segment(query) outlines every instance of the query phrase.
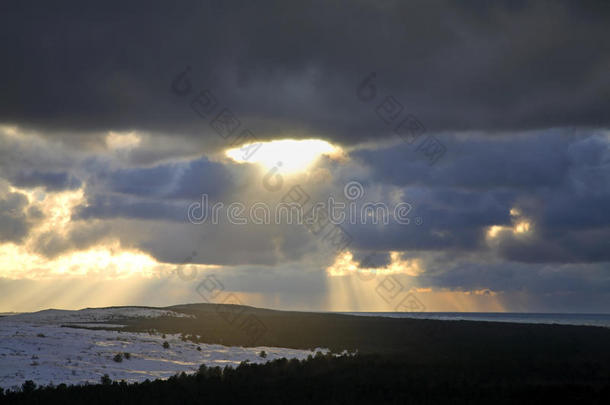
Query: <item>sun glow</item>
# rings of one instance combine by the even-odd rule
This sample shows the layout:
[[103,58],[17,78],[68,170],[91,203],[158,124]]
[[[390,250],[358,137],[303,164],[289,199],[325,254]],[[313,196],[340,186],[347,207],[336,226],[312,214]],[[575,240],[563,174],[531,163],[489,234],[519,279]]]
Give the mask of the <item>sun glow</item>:
[[530,223],[526,221],[521,221],[515,225],[514,232],[517,233],[525,233],[529,231],[530,229]]
[[[75,223],[72,219],[74,212],[77,207],[86,203],[84,188],[59,192],[45,192],[42,188],[24,189],[9,186],[9,192],[24,194],[28,201],[27,212],[37,212],[40,219],[34,222],[26,238],[19,244],[0,241],[0,278],[16,280],[20,279],[41,280],[58,280],[65,277],[90,278],[109,280],[123,279],[135,276],[147,278],[167,277],[176,275],[177,269],[183,269],[184,274],[190,275],[202,270],[214,269],[219,266],[203,264],[179,264],[160,262],[148,253],[132,248],[122,246],[118,239],[103,238],[93,245],[79,249],[70,243],[70,234],[75,228]],[[49,257],[45,256],[40,246],[59,245],[59,254]]]
[[122,247],[118,241],[112,241],[106,244],[100,244],[84,250],[71,251],[51,259],[29,251],[24,247],[10,243],[0,244],[0,277],[8,279],[29,279],[34,280],[53,279],[57,280],[62,277],[83,277],[91,279],[109,280],[125,279],[134,276],[149,278],[172,277],[177,275],[178,269],[182,268],[182,273],[188,275],[212,269],[218,269],[219,265],[193,264],[177,264],[160,262],[146,252]]
[[326,155],[335,158],[342,155],[342,149],[326,141],[318,139],[312,139],[300,140],[286,139],[252,144],[247,144],[226,151],[226,155],[235,161],[241,163],[257,163],[269,169],[277,166],[281,172],[287,173],[303,171],[312,165],[321,156]]
[[354,260],[352,253],[348,251],[337,256],[334,263],[326,269],[327,296],[325,305],[332,311],[400,311],[396,306],[409,294],[414,294],[425,306],[427,311],[439,311],[452,312],[484,310],[494,312],[505,312],[502,292],[485,289],[461,290],[439,289],[428,287],[418,287],[417,279],[410,279],[406,281],[402,277],[400,286],[395,298],[391,300],[381,292],[380,287],[385,283],[396,286],[398,279],[394,277],[401,274],[415,277],[419,275],[426,269],[420,259],[406,259],[398,252],[390,252],[390,261],[385,267],[375,268],[361,268],[362,263]]
[[107,147],[114,150],[119,149],[129,149],[137,147],[141,142],[141,137],[134,132],[123,133],[119,133],[110,131],[105,139]]

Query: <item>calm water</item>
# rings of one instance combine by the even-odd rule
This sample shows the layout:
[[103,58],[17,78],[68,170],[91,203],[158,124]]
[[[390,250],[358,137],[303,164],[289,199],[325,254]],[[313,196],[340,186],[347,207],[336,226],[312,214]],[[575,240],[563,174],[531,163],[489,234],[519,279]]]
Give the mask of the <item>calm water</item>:
[[378,316],[400,318],[417,318],[422,319],[483,321],[496,322],[529,323],[560,324],[571,325],[584,325],[610,327],[610,314],[572,314],[550,313],[463,313],[441,312],[428,312],[418,313],[408,312],[404,313],[398,312],[350,312],[345,314],[364,316]]

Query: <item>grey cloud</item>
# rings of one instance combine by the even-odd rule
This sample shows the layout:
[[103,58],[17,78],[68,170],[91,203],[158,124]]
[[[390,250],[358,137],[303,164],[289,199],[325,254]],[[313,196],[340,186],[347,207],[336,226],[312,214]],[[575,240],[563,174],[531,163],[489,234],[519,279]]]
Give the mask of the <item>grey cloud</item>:
[[[342,2],[188,2],[174,5],[158,2],[36,5],[14,2],[0,5],[0,39],[7,62],[0,67],[0,77],[4,77],[0,122],[37,130],[33,137],[0,135],[0,176],[16,187],[43,187],[50,192],[84,187],[86,203],[75,211],[68,235],[46,232],[33,242],[36,251],[49,257],[116,238],[123,246],[146,250],[160,261],[177,263],[196,250],[196,263],[261,266],[301,265],[321,250],[317,240],[301,226],[192,226],[185,221],[186,207],[205,193],[220,201],[277,201],[292,183],[287,179],[283,193],[272,194],[261,187],[261,172],[213,158],[236,139],[221,137],[210,124],[220,111],[228,107],[241,123],[235,133],[248,129],[261,139],[315,137],[359,148],[351,153],[351,162],[322,161],[330,176],[319,182],[299,179],[314,200],[341,193],[346,182],[357,179],[366,187],[367,197],[390,204],[398,196],[413,205],[412,218],[422,218],[422,225],[348,226],[357,260],[375,251],[374,267],[387,263],[387,252],[394,249],[418,258],[441,253],[456,260],[430,265],[420,281],[436,287],[517,291],[526,287],[537,293],[566,290],[577,295],[587,290],[608,294],[602,272],[610,261],[610,158],[608,133],[601,129],[610,127],[609,26],[610,5],[603,2],[542,1],[538,2]],[[22,194],[3,191],[0,195],[0,240],[21,242],[43,214],[27,204]],[[410,146],[399,142],[394,129],[406,114],[414,114],[428,130],[448,147],[446,155],[432,167]],[[528,235],[499,234],[491,245],[485,234],[491,225],[512,226],[512,207],[517,207],[534,230]],[[143,140],[137,147],[113,150],[104,143],[108,131],[135,131]],[[200,116],[189,104],[202,89],[209,89],[218,102],[213,111]],[[189,65],[187,96],[171,92],[172,80]],[[396,118],[380,116],[379,106],[392,95],[402,109]],[[372,87],[357,90],[365,76],[375,71]],[[551,266],[563,267],[556,279],[544,273]],[[330,255],[311,265],[322,270]],[[308,288],[317,289],[318,273]],[[579,282],[578,265],[586,274]]]
[[364,268],[382,268],[390,263],[390,256],[388,252],[372,252],[356,251],[353,255],[353,259],[359,263],[359,267]]
[[499,248],[501,256],[509,260],[538,263],[542,262],[561,263],[606,262],[610,262],[610,226],[601,229],[589,230],[574,230],[559,232],[553,228],[537,230],[542,235],[536,235],[531,238],[522,238],[508,237],[501,240]]
[[77,211],[73,213],[73,219],[85,219],[96,218],[100,219],[121,218],[130,218],[155,220],[186,221],[186,215],[188,204],[184,203],[178,203],[150,200],[145,200],[134,198],[127,198],[111,194],[109,195],[96,194],[90,195],[87,205],[77,207]]
[[29,223],[27,214],[25,210],[28,204],[27,196],[21,193],[8,191],[7,184],[0,179],[0,241],[5,242],[13,242],[18,243],[26,237],[29,231],[31,224]]
[[80,154],[76,153],[67,145],[56,142],[48,142],[36,134],[19,132],[15,135],[10,135],[0,128],[0,176],[6,179],[13,185],[20,188],[27,188],[42,187],[49,191],[73,190],[79,188],[82,184],[81,180],[72,171],[81,158]]
[[16,174],[11,180],[15,186],[23,188],[32,188],[38,186],[44,186],[48,191],[69,190],[78,189],[82,184],[79,179],[65,172],[49,171],[45,172],[37,170],[25,170]]
[[[608,282],[606,263],[580,264],[564,264],[516,263],[489,261],[489,257],[481,256],[477,258],[469,257],[457,258],[451,255],[437,254],[425,259],[426,271],[416,279],[418,286],[441,289],[469,291],[487,289],[500,293],[500,298],[504,297],[509,310],[522,310],[526,308],[543,311],[555,310],[592,311],[599,310],[601,303],[610,303],[610,286]],[[520,300],[530,300],[533,302],[520,302]]]
[[[509,188],[529,190],[539,187],[555,187],[564,182],[570,168],[580,163],[571,156],[570,148],[585,137],[592,138],[591,133],[575,135],[573,130],[563,129],[542,130],[526,134],[512,133],[490,139],[482,133],[469,135],[463,134],[440,137],[449,151],[439,162],[432,166],[419,156],[414,146],[402,143],[392,147],[376,150],[366,149],[355,152],[353,157],[372,167],[374,180],[399,185],[447,186],[478,190]],[[607,148],[607,142],[598,144],[599,149]]]
[[[60,233],[53,229],[44,232],[35,236],[32,240],[30,245],[33,251],[48,258],[53,258],[72,251],[83,250],[87,249],[101,242],[111,240],[117,233],[112,230],[109,223],[103,222],[95,222],[73,221],[66,232]],[[125,246],[129,246],[128,241],[125,241]]]
[[[532,233],[526,237],[506,232],[499,235],[498,255],[508,260],[526,262],[604,262],[609,260],[608,250],[610,215],[607,209],[610,203],[609,178],[610,144],[606,133],[592,131],[585,135],[566,130],[547,130],[529,134],[491,138],[480,135],[457,135],[445,138],[452,154],[432,167],[414,158],[408,145],[401,145],[374,150],[361,150],[354,153],[354,159],[368,167],[371,174],[367,184],[383,184],[401,189],[404,198],[415,206],[412,216],[421,216],[424,225],[414,230],[391,225],[382,229],[350,228],[355,234],[359,234],[359,248],[366,249],[368,244],[376,248],[429,249],[487,250],[486,231],[492,225],[512,226],[513,221],[526,220],[532,225]],[[521,213],[513,219],[509,212],[514,207]]]
[[[610,84],[608,80],[608,5],[603,2],[510,2],[488,3],[336,1],[299,4],[275,1],[251,3],[186,2],[172,7],[160,2],[98,4],[85,7],[70,1],[59,5],[30,7],[25,3],[8,3],[3,6],[0,33],[8,62],[0,68],[1,77],[6,78],[5,95],[0,103],[0,120],[44,128],[53,132],[145,129],[172,134],[184,134],[218,140],[208,123],[187,107],[196,90],[208,88],[217,96],[219,104],[230,108],[261,137],[271,137],[283,132],[298,137],[316,134],[345,144],[392,134],[372,110],[388,95],[396,96],[406,111],[416,114],[430,131],[480,129],[489,131],[554,127],[596,127],[609,125],[608,108]],[[191,96],[180,98],[169,92],[171,80],[187,65],[192,65]],[[377,98],[365,105],[356,98],[356,86],[372,70],[377,71]]]

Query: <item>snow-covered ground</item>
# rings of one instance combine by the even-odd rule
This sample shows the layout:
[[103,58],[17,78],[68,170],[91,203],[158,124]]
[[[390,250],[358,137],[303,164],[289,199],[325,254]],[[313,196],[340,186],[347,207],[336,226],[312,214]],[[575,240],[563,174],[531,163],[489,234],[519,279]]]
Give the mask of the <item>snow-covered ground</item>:
[[[95,330],[61,327],[61,325],[94,322],[110,322],[132,317],[186,316],[172,311],[138,308],[111,308],[74,311],[48,310],[30,314],[22,314],[0,318],[0,388],[17,388],[26,380],[31,380],[38,384],[78,384],[88,382],[98,383],[102,375],[107,374],[114,380],[141,381],[147,379],[166,378],[178,372],[195,372],[201,364],[212,366],[238,365],[241,361],[262,362],[283,357],[305,359],[312,351],[269,347],[249,348],[202,344],[181,341],[178,335],[168,335],[164,338],[159,334],[137,333],[103,330]],[[130,358],[116,363],[113,359],[116,353],[130,353]],[[262,349],[268,354],[265,360],[258,356]],[[171,345],[168,349],[162,348],[165,340]]]
[[103,322],[109,322],[132,318],[155,318],[164,316],[183,317],[191,317],[191,315],[180,313],[173,311],[153,308],[133,307],[110,307],[108,308],[90,308],[82,309],[77,311],[50,309],[32,313],[23,313],[11,316],[10,320],[18,320],[41,324],[56,324],[61,323],[65,324],[72,323]]

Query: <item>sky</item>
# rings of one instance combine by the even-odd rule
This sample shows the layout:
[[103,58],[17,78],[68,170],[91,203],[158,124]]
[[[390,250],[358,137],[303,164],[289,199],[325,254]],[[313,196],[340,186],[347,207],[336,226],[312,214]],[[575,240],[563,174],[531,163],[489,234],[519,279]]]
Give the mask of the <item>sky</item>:
[[0,6],[0,41],[2,48],[0,114],[0,312],[119,305],[169,305],[190,302],[223,302],[292,310],[341,311],[609,312],[610,295],[610,6],[607,2],[529,1],[392,1],[355,1],[270,2],[105,2],[98,4],[66,1],[38,4],[8,1]]

